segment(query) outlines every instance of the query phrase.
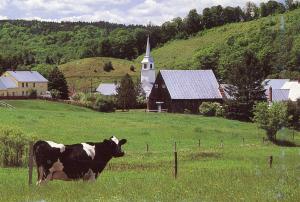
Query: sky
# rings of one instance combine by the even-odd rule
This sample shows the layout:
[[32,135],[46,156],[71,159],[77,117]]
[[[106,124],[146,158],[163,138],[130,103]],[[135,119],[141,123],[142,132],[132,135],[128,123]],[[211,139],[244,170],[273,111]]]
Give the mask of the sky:
[[[248,0],[107,0],[27,0],[0,0],[0,19],[23,19],[32,20],[32,19],[48,21],[105,21],[126,24],[141,24],[145,25],[151,23],[156,25],[160,25],[164,22],[171,20],[176,17],[184,17],[188,14],[189,10],[196,8],[200,14],[204,8],[216,5],[229,6],[240,6],[243,8]],[[266,2],[266,0],[251,0],[258,5],[262,2]]]

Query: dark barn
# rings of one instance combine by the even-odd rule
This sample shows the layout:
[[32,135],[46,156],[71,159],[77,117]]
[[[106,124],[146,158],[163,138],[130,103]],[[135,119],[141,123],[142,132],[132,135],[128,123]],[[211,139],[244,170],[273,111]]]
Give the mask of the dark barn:
[[212,70],[161,70],[158,74],[148,99],[148,110],[153,111],[165,110],[168,112],[179,113],[183,113],[186,109],[194,113],[199,113],[199,107],[202,102],[223,102],[222,96],[219,90],[219,85],[215,76]]

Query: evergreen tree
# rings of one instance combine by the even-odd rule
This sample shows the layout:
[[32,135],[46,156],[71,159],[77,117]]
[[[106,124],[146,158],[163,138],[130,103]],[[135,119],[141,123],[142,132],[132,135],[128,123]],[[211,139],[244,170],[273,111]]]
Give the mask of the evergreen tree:
[[228,93],[234,99],[227,102],[226,116],[229,118],[238,119],[238,120],[247,121],[251,120],[253,115],[252,110],[254,105],[256,101],[262,101],[266,99],[265,94],[263,83],[264,79],[264,73],[263,68],[259,61],[251,50],[246,50],[243,54],[243,56],[241,60],[234,63],[230,66],[230,71],[227,72],[228,83],[231,84],[225,89]]
[[64,75],[58,68],[59,67],[55,67],[49,74],[48,79],[49,83],[48,84],[48,90],[50,91],[55,90],[59,92],[58,98],[61,99],[67,99],[69,98],[68,93],[68,87],[66,79]]
[[136,97],[137,97],[135,85],[130,75],[128,74],[126,74],[122,79],[120,84],[117,88],[117,93],[116,98],[117,96],[117,102],[120,108],[121,106],[122,110],[128,110],[136,105]]

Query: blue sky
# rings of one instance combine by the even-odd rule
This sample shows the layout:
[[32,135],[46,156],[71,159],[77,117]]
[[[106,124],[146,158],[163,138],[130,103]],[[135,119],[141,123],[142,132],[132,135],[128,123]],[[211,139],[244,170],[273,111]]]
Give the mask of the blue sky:
[[[239,6],[243,7],[248,0],[168,0],[112,0],[108,1],[104,0],[0,0],[0,19],[35,19],[49,21],[102,21],[100,20],[118,23],[131,24],[147,24],[150,22],[154,24],[159,25],[164,22],[179,16],[182,17],[186,16],[189,10],[196,8],[198,12],[202,12],[203,8],[215,5],[230,6]],[[265,2],[265,0],[251,0],[256,3]]]

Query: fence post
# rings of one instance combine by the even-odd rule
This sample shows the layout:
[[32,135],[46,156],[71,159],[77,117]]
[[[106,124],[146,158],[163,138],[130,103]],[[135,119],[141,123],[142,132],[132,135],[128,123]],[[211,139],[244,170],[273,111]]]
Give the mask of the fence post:
[[201,145],[201,143],[200,138],[198,143],[199,149]]
[[28,164],[29,168],[29,174],[28,172],[29,176],[28,181],[29,185],[32,185],[32,181],[33,165],[33,142],[30,142],[29,147],[29,160]]
[[244,145],[245,141],[244,137],[243,136],[243,140],[242,138],[243,142]]
[[147,154],[149,151],[149,146],[147,142],[146,146]]
[[178,167],[177,152],[177,146],[175,141],[174,152],[174,165],[175,163],[174,168],[174,174],[176,180],[177,177]]
[[272,154],[269,158],[269,165],[271,169],[272,167],[273,161],[273,157]]

